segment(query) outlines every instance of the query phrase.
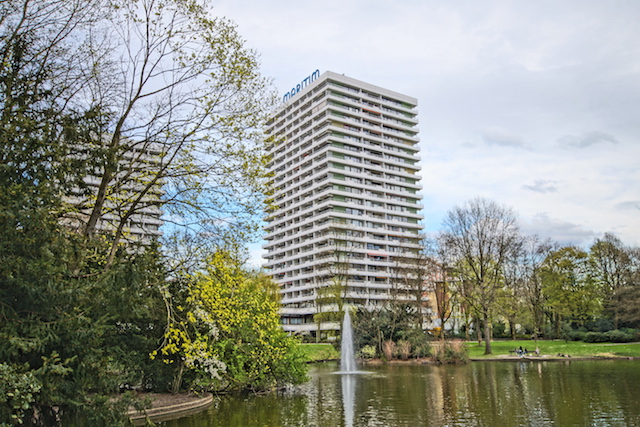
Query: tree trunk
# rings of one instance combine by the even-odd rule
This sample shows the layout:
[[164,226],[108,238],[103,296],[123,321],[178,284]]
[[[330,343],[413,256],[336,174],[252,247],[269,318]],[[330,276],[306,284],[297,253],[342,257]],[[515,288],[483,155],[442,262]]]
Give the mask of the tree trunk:
[[491,347],[491,339],[490,324],[488,318],[489,317],[485,314],[483,318],[485,335],[485,353],[483,354],[492,354]]
[[181,385],[183,376],[184,368],[184,364],[182,361],[178,361],[178,367],[175,372],[174,374],[174,378],[172,383],[171,392],[172,394],[176,394],[179,392]]
[[476,316],[474,319],[474,324],[477,336],[478,344],[478,346],[481,346],[483,341],[481,325],[478,317]]

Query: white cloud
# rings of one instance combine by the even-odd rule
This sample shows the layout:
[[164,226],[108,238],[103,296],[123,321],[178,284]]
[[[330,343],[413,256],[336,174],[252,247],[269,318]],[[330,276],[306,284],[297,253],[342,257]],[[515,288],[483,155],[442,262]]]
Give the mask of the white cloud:
[[523,185],[522,188],[526,190],[535,192],[543,194],[546,193],[554,193],[558,191],[556,184],[557,184],[557,181],[551,180],[536,180],[533,185]]
[[636,200],[634,201],[628,201],[617,203],[615,206],[616,209],[618,209],[626,211],[640,211],[640,200]]
[[584,246],[590,244],[597,235],[594,231],[587,229],[581,225],[555,218],[551,218],[547,213],[539,213],[528,221],[521,221],[521,231],[527,235],[537,235],[544,239],[549,238],[562,244],[572,244],[580,246]]
[[492,127],[481,130],[482,138],[487,145],[494,145],[506,147],[523,148],[527,148],[527,146],[521,137],[499,127]]
[[557,142],[561,147],[586,148],[598,144],[617,144],[618,142],[614,136],[602,131],[591,131],[580,136],[566,135],[558,139]]

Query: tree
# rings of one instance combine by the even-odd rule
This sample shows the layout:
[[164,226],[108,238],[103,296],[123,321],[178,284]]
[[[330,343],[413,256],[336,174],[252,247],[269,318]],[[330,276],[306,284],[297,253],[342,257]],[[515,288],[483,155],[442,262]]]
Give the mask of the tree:
[[427,268],[428,280],[433,288],[435,297],[434,306],[439,323],[440,333],[440,337],[444,340],[446,336],[446,324],[453,314],[458,302],[458,295],[456,291],[455,286],[451,283],[453,279],[450,266],[451,264],[451,258],[450,254],[447,250],[447,246],[442,234],[433,239],[425,238],[425,248],[427,256]]
[[[91,155],[95,161],[98,190],[87,199],[87,216],[83,231],[86,237],[92,236],[108,212],[118,218],[112,225],[114,231],[107,266],[111,265],[113,257],[126,230],[127,222],[135,213],[152,205],[160,205],[175,223],[218,235],[231,225],[237,226],[236,233],[254,228],[253,215],[261,209],[263,166],[266,160],[263,153],[261,127],[273,100],[266,80],[259,75],[256,53],[246,48],[232,23],[222,18],[209,18],[205,5],[192,1],[117,1],[117,8],[87,45],[87,57],[93,66],[91,70],[94,76],[79,97],[91,108],[98,108],[102,113],[102,126]],[[159,185],[163,186],[163,195],[154,194]],[[147,153],[153,153],[152,160],[144,158]],[[126,192],[125,188],[134,188],[136,192]]]
[[521,239],[518,230],[515,213],[509,208],[501,206],[489,199],[477,198],[467,202],[461,207],[456,207],[448,212],[443,223],[445,237],[448,246],[453,252],[456,262],[455,268],[462,280],[468,287],[462,297],[482,318],[484,324],[485,354],[491,354],[491,343],[490,320],[495,308],[496,299],[503,284],[503,271],[506,261],[516,253],[521,243]]
[[589,252],[589,269],[591,278],[599,289],[607,307],[611,312],[614,323],[614,328],[618,329],[622,310],[627,303],[622,297],[629,292],[624,291],[633,286],[634,271],[639,267],[634,265],[630,248],[625,247],[619,238],[612,234],[606,232],[602,239],[596,239]]
[[[428,299],[428,293],[431,289],[432,283],[428,280],[430,271],[432,265],[425,252],[426,240],[423,238],[421,243],[422,249],[405,255],[399,255],[395,257],[395,264],[392,268],[393,276],[392,280],[393,290],[396,293],[399,300],[405,300],[410,305],[414,307],[416,323],[415,328],[421,331],[425,328],[425,323],[428,319],[428,311],[430,307],[430,303]],[[416,238],[414,243],[419,242]]]
[[416,314],[411,304],[404,301],[395,302],[389,302],[384,305],[373,307],[358,307],[354,321],[354,334],[356,347],[361,348],[368,345],[376,348],[378,354],[385,354],[385,344],[390,345],[387,349],[393,348],[395,343],[402,341],[409,342],[414,356],[420,357],[424,356],[430,351],[426,336],[422,330],[416,328]]
[[[270,101],[267,82],[257,73],[256,53],[246,49],[230,21],[207,18],[205,7],[192,1],[20,0],[0,3],[0,247],[0,366],[13,383],[32,395],[21,402],[23,421],[49,425],[77,410],[101,419],[92,425],[125,423],[124,404],[108,397],[133,384],[162,390],[168,383],[168,368],[147,358],[161,339],[167,319],[165,308],[166,272],[156,245],[135,250],[124,244],[128,219],[149,206],[162,206],[175,222],[208,234],[212,240],[236,226],[239,233],[252,231],[251,214],[262,207],[258,190],[262,172],[260,124]],[[0,414],[14,413],[15,403],[0,401]],[[112,217],[111,229],[102,227]],[[106,410],[122,404],[118,411]]]
[[[102,258],[101,241],[92,241],[86,246],[90,252],[82,272],[75,269],[80,252],[79,240],[64,227],[60,221],[67,208],[62,200],[70,189],[80,185],[87,166],[79,159],[77,147],[85,140],[92,125],[92,111],[80,111],[70,107],[73,94],[83,82],[76,48],[71,41],[73,32],[86,30],[95,22],[97,2],[46,1],[32,2],[15,2],[0,3],[0,106],[0,259],[0,360],[14,378],[28,378],[32,392],[30,398],[22,403],[20,422],[53,425],[60,417],[84,407],[102,408],[95,417],[105,420],[109,413],[104,408],[116,402],[104,399],[104,393],[112,393],[132,378],[140,381],[143,369],[131,351],[124,357],[121,349],[129,346],[128,337],[133,334],[133,328],[125,332],[122,325],[134,325],[145,310],[128,311],[118,324],[116,309],[137,304],[153,312],[154,305],[146,299],[149,295],[148,283],[155,272],[149,265],[135,273],[142,261],[133,257],[118,258],[118,267],[99,279],[94,276]],[[127,276],[127,287],[121,288],[123,276]],[[152,324],[151,318],[145,318],[144,326]],[[112,419],[108,422],[114,426],[118,420]]]
[[358,232],[349,231],[339,228],[335,228],[330,231],[334,237],[331,242],[330,250],[330,254],[324,267],[327,274],[318,278],[321,282],[316,289],[315,307],[316,311],[314,318],[317,327],[316,338],[316,342],[320,342],[322,331],[322,324],[328,322],[334,322],[341,326],[344,313],[344,306],[348,291],[349,271],[351,267],[350,256],[351,256],[350,247],[355,243],[352,239],[353,235]]
[[573,246],[567,246],[551,252],[547,257],[541,269],[541,276],[543,291],[546,297],[546,308],[552,315],[555,327],[556,335],[560,334],[561,321],[566,320],[574,320],[582,324],[600,312],[602,307],[602,301],[598,296],[596,287],[588,276],[587,265],[588,257],[587,253]]
[[522,285],[521,292],[524,303],[530,312],[533,324],[533,334],[536,341],[542,332],[545,312],[545,302],[546,298],[543,289],[541,277],[541,272],[545,261],[554,247],[553,243],[548,239],[543,241],[537,236],[531,236],[524,239],[523,245],[518,257],[517,262],[519,269],[519,274]]
[[[57,172],[54,188],[68,200],[74,200],[75,212],[66,212],[67,224],[73,224],[86,239],[108,230],[110,247],[105,269],[111,266],[132,218],[151,207],[163,208],[166,218],[190,230],[209,233],[212,238],[223,235],[232,226],[237,235],[257,230],[256,213],[261,212],[264,157],[262,126],[275,98],[266,79],[259,74],[256,53],[246,48],[232,23],[224,19],[208,17],[206,5],[194,0],[82,1],[78,0],[22,1],[1,5],[2,40],[3,108],[4,120],[17,132],[5,150],[21,158],[26,166],[41,165]],[[36,120],[40,133],[47,132],[51,143],[28,146],[31,150],[20,150],[26,141],[15,119]],[[49,114],[47,122],[34,118],[25,107]]]
[[174,315],[166,330],[161,348],[153,352],[153,357],[160,357],[167,363],[175,366],[176,376],[174,391],[178,389],[185,369],[197,374],[191,386],[207,390],[242,389],[264,390],[288,384],[298,384],[304,380],[306,370],[303,356],[295,339],[287,336],[280,325],[279,306],[277,287],[270,279],[258,273],[252,273],[243,269],[235,256],[231,252],[221,250],[211,256],[206,271],[196,274],[186,283],[187,291],[184,304],[173,307]]

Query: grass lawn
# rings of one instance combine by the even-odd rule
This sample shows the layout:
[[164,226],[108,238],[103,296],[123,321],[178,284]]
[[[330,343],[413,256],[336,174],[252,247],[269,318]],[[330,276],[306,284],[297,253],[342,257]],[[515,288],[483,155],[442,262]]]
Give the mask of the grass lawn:
[[335,348],[334,348],[332,344],[301,344],[301,348],[306,355],[309,362],[328,360],[339,360],[339,355]]
[[[539,340],[538,344],[541,356],[557,356],[559,353],[573,357],[640,357],[640,342],[619,344],[615,343],[585,343],[581,341],[572,341],[566,342],[562,340]],[[489,358],[515,354],[508,352],[521,346],[531,352],[535,351],[536,343],[532,340],[523,340],[513,341],[510,340],[506,341],[492,341],[491,345],[492,355],[484,355],[484,341],[479,348],[476,341],[467,343],[469,350],[469,357],[475,359]]]

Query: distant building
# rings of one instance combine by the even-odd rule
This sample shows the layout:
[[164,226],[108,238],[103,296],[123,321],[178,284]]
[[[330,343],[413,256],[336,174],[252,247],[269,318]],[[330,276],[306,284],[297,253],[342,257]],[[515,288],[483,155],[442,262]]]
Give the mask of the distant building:
[[[318,328],[313,316],[336,309],[336,302],[326,296],[334,292],[347,305],[377,306],[394,297],[396,267],[404,260],[412,258],[420,250],[421,208],[418,124],[415,98],[331,72],[316,72],[285,96],[285,103],[273,116],[268,124],[268,132],[275,139],[269,148],[273,206],[266,218],[266,268],[280,287],[283,327],[289,332],[317,334]],[[320,329],[336,329],[338,325],[324,322]]]
[[[134,202],[142,190],[150,183],[161,160],[162,152],[147,143],[144,147],[133,148],[126,153],[126,160],[118,171],[117,176],[109,186],[107,199],[96,227],[97,231],[108,232],[114,232]],[[132,243],[148,244],[157,239],[162,235],[160,228],[163,224],[161,217],[163,213],[159,202],[163,194],[162,187],[163,181],[154,185],[140,201],[134,213],[126,219],[123,240]],[[87,222],[93,206],[93,201],[98,191],[102,171],[96,170],[95,175],[88,175],[83,179],[84,184],[83,188],[76,188],[65,200],[77,209],[65,218],[66,224],[73,228],[83,228]]]

